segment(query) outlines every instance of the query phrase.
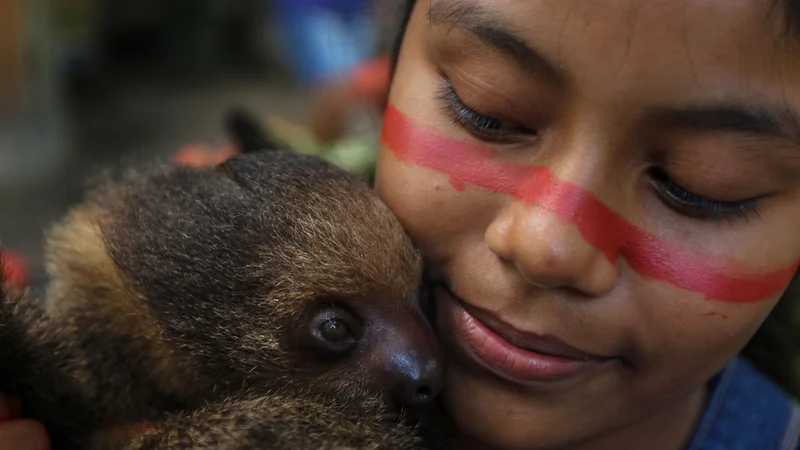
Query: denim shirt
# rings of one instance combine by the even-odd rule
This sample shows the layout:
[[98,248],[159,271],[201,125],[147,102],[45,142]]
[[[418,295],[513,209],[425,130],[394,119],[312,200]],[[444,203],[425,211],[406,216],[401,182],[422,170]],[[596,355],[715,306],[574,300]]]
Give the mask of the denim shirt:
[[712,382],[710,398],[704,415],[691,441],[685,450],[800,450],[800,405],[743,357],[737,357],[730,362]]

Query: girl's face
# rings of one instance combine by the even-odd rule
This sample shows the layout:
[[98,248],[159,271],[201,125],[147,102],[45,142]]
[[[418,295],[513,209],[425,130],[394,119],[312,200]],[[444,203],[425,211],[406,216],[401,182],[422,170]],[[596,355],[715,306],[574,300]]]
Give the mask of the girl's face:
[[649,442],[649,448],[677,448],[691,432],[705,399],[704,384],[743,348],[773,307],[797,268],[800,250],[800,52],[775,1],[687,0],[419,0],[409,23],[390,97],[377,176],[378,190],[425,252],[437,304],[437,322],[451,362],[444,397],[451,416],[470,439],[506,448],[545,448],[580,443]]

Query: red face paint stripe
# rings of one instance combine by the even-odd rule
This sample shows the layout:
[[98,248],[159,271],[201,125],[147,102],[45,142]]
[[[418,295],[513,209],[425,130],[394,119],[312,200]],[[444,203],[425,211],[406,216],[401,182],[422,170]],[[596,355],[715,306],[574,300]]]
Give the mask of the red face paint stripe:
[[557,178],[548,168],[494,160],[497,151],[473,144],[445,138],[432,129],[427,129],[415,124],[392,105],[387,106],[381,140],[398,158],[409,164],[415,164],[448,174],[452,185],[461,191],[468,183],[494,192],[510,195],[528,204],[536,204],[543,210],[554,214],[565,222],[575,224],[587,242],[604,253],[609,260],[614,261],[621,255],[631,267],[643,276],[662,280],[684,289],[702,294],[708,299],[739,303],[762,301],[773,298],[784,290],[797,271],[798,263],[771,273],[755,274],[748,270],[744,264],[726,258],[688,250],[677,244],[665,241],[629,222],[609,208],[584,188]]

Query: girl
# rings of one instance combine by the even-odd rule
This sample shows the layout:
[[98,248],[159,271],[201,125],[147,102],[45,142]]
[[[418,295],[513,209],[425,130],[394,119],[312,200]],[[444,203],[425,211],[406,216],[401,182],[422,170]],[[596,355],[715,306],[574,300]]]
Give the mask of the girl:
[[[800,86],[800,0],[593,0],[420,0],[410,5],[390,92],[376,177],[377,188],[425,253],[438,330],[451,362],[441,402],[462,436],[461,449],[794,449],[799,447],[800,410],[791,398],[740,354],[759,328],[765,333],[751,344],[773,344],[779,317],[769,317],[797,271],[800,254]],[[794,361],[787,355],[768,354],[786,371]]]
[[792,303],[779,302],[797,271],[800,252],[800,51],[800,0],[426,0],[409,3],[386,112],[375,186],[425,252],[434,318],[451,364],[441,401],[459,433],[459,449],[702,450],[730,449],[779,450],[800,448],[800,409],[791,397],[794,329],[782,326]]

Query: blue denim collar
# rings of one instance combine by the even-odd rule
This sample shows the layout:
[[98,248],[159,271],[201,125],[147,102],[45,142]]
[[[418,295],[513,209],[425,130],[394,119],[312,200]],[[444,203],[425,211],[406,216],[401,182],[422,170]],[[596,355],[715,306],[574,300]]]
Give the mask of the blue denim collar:
[[794,400],[743,357],[735,357],[711,383],[711,395],[704,415],[691,441],[685,450],[797,450],[800,446],[800,408]]

